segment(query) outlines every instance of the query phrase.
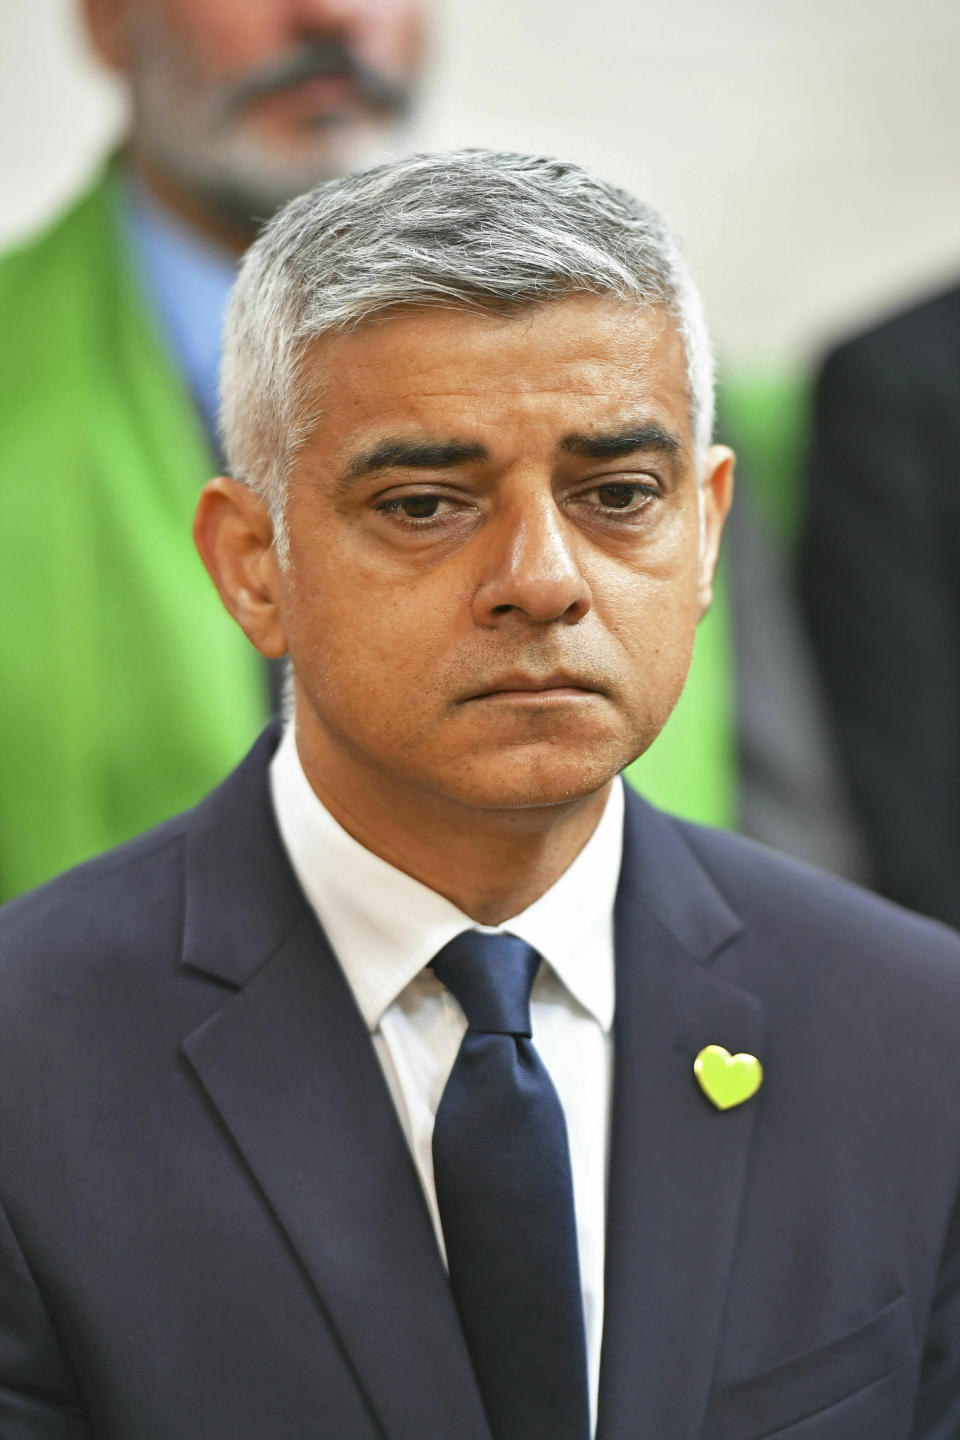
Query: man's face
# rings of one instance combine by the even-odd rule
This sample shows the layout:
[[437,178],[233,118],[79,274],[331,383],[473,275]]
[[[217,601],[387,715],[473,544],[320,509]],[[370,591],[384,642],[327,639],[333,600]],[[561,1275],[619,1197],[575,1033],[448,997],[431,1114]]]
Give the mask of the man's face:
[[365,158],[407,109],[422,50],[422,0],[86,0],[92,32],[102,55],[129,74],[132,90],[135,140],[147,159],[187,190],[239,221],[267,217],[282,203],[323,180],[340,175]]
[[313,770],[335,791],[341,774],[475,809],[512,809],[565,802],[594,793],[654,740],[679,696],[689,665],[696,623],[708,603],[716,548],[729,497],[732,456],[717,446],[708,455],[700,518],[682,344],[665,313],[610,299],[572,296],[506,319],[437,309],[399,312],[318,344],[309,357],[302,383],[316,387],[323,414],[294,465],[287,502],[291,561],[279,579],[280,624],[295,668],[298,741]]

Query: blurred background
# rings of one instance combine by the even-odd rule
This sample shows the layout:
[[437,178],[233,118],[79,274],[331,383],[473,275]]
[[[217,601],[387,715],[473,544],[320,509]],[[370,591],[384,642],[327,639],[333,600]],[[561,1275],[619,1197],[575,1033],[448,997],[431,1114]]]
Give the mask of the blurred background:
[[[947,0],[727,0],[672,0],[671,5],[533,0],[438,0],[417,131],[431,149],[474,144],[541,150],[580,160],[660,206],[683,236],[721,350],[738,368],[807,365],[829,339],[953,275],[960,259],[960,185],[957,174],[957,138],[960,133],[960,6]],[[125,106],[123,88],[92,60],[74,0],[5,0],[0,9],[0,243],[22,233],[53,212],[121,131]]]
[[[545,152],[581,162],[661,208],[679,232],[702,290],[720,356],[719,436],[739,452],[738,491],[714,607],[701,628],[688,688],[662,736],[627,775],[651,800],[692,819],[732,827],[960,926],[960,485],[960,201],[955,142],[960,129],[960,9],[955,0],[674,0],[670,6],[542,0],[233,0],[68,0],[4,0],[0,12],[0,289],[0,474],[6,517],[0,552],[8,599],[0,697],[0,899],[190,804],[237,760],[276,701],[277,687],[239,646],[189,545],[189,519],[200,485],[216,466],[216,346],[222,307],[253,216],[266,215],[278,135],[310,179],[417,149],[476,145]],[[336,55],[373,60],[373,89],[356,112],[310,116],[298,84],[332,36]],[[197,179],[196,161],[222,163],[207,126],[225,78],[247,97],[221,113],[258,188],[244,217]],[[137,13],[134,53],[111,72],[92,55],[88,24],[109,57],[119,16]],[[292,61],[272,122],[249,86]],[[100,168],[131,131],[131,95],[148,96],[133,153]],[[422,14],[427,61],[417,79],[416,42],[396,38]],[[231,31],[252,37],[242,64]]]

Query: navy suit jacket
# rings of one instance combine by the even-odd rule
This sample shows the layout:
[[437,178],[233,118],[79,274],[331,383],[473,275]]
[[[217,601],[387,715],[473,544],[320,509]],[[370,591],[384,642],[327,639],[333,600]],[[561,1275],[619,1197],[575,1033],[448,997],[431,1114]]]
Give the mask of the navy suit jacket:
[[[0,1436],[19,1440],[491,1440],[416,1173],[364,1024],[337,963],[289,868],[272,818],[266,770],[275,737],[267,733],[241,768],[193,812],[5,907],[0,925]],[[676,822],[629,796],[616,924],[617,1010],[599,1440],[896,1440],[960,1435],[960,1255],[954,1218],[960,1173],[960,943],[954,934],[736,838]],[[692,1060],[710,1042],[761,1056],[767,1073],[755,1098],[721,1114],[697,1088]]]

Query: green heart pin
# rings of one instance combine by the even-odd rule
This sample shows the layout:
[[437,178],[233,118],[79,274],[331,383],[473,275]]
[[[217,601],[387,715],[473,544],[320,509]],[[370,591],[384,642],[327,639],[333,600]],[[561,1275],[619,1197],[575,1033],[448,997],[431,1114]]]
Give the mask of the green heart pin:
[[726,1110],[742,1104],[757,1092],[762,1082],[763,1072],[760,1062],[755,1056],[745,1053],[732,1054],[720,1045],[708,1045],[699,1052],[694,1063],[694,1073],[705,1095],[720,1110]]

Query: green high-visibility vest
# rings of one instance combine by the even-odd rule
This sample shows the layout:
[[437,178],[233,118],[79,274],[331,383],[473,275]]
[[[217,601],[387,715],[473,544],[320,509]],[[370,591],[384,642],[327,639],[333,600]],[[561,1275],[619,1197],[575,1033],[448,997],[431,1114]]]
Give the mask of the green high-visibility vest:
[[[223,608],[192,546],[191,523],[198,492],[215,467],[196,409],[149,312],[121,238],[117,168],[110,164],[72,208],[43,235],[0,259],[0,461],[3,624],[0,646],[0,898],[11,896],[193,804],[239,760],[267,716],[263,663]],[[722,579],[713,611],[701,625],[688,687],[661,738],[627,771],[629,779],[655,803],[691,818],[722,825],[734,822],[736,804],[734,730],[727,610]]]
[[728,828],[736,825],[738,814],[738,770],[732,642],[727,583],[721,563],[715,583],[713,605],[699,625],[687,683],[675,709],[655,743],[624,772],[635,788],[654,804],[670,812],[698,822]]
[[0,573],[2,577],[2,630],[0,634],[0,895],[6,898],[194,803],[240,759],[267,716],[267,696],[262,661],[226,613],[192,546],[191,523],[199,489],[216,468],[194,406],[148,314],[120,236],[116,170],[109,166],[77,204],[46,233],[0,260]]

